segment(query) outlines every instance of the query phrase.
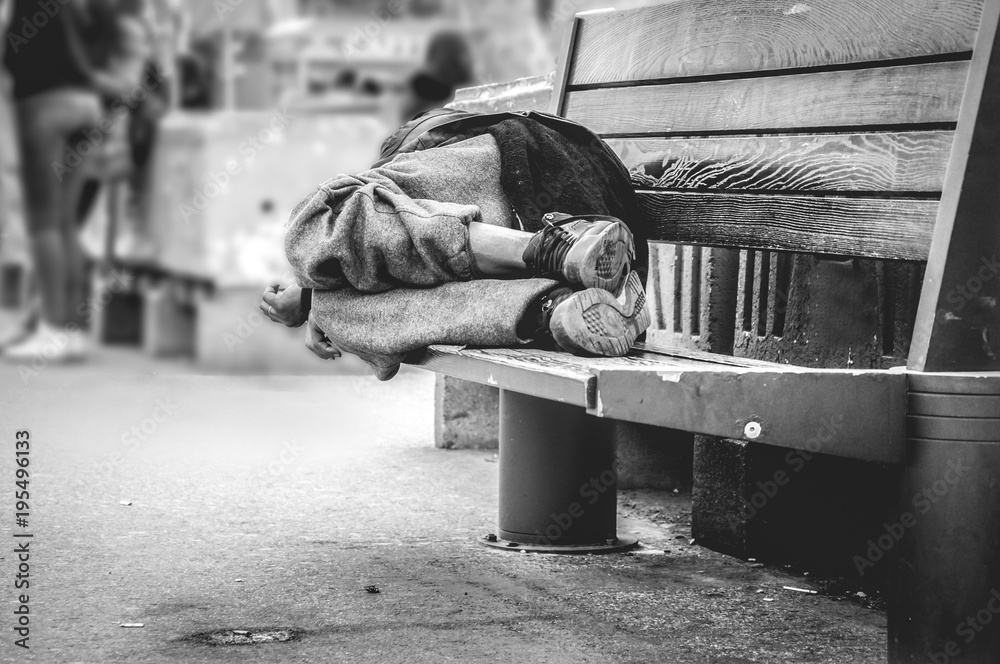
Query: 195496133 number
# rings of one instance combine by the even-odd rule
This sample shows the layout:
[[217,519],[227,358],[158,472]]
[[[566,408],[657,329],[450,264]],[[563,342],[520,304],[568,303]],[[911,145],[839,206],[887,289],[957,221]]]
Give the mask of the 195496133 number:
[[28,528],[27,520],[30,514],[29,503],[30,494],[28,490],[30,477],[29,467],[30,463],[30,433],[26,431],[18,431],[15,435],[15,455],[16,459],[15,482],[15,516],[17,524],[23,528]]

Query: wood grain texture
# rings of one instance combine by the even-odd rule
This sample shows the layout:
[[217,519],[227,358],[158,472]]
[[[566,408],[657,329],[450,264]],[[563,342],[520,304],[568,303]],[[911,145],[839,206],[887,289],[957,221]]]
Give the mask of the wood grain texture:
[[588,366],[571,355],[531,349],[489,348],[468,348],[460,346],[436,345],[409,359],[409,363],[422,368],[465,380],[583,407],[589,407],[593,404],[594,378]]
[[435,345],[409,359],[407,363],[447,375],[521,393],[586,407],[593,407],[595,371],[608,368],[651,368],[656,367],[687,368],[694,367],[713,368],[773,366],[767,363],[694,351],[678,350],[640,344],[631,354],[622,358],[582,357],[567,353],[531,348],[474,348],[459,346]]
[[646,221],[651,224],[651,239],[673,243],[845,255],[902,260],[927,260],[938,202],[906,199],[860,199],[829,197],[658,192],[639,190],[639,202]]
[[690,350],[666,348],[649,344],[638,344],[631,354],[622,358],[582,357],[560,352],[529,348],[471,348],[460,346],[434,345],[409,359],[408,363],[422,368],[458,378],[530,395],[588,408],[595,408],[596,386],[595,372],[606,369],[718,369],[722,371],[753,368],[772,368],[783,371],[796,369],[763,362]]
[[665,78],[731,74],[742,72],[857,63],[869,61],[932,56],[972,50],[983,2],[979,0],[807,0],[688,0],[628,11],[582,16],[575,61],[570,80],[572,85]]
[[[750,358],[740,357],[677,347],[668,347],[660,344],[639,342],[635,344],[631,355],[646,358],[653,361],[663,361],[670,357],[690,364],[703,363],[707,365],[717,365],[737,367],[774,369],[780,367],[781,370],[794,371],[799,368],[793,366],[777,365],[773,363]],[[801,369],[806,372],[810,369]]]
[[744,132],[830,127],[894,126],[921,123],[951,123],[957,120],[969,62],[947,62],[868,69],[788,75],[774,77],[572,91],[566,94],[565,117],[583,124],[600,135],[610,134]]
[[700,190],[706,189],[824,191],[940,192],[953,137],[950,131],[917,132],[694,138],[609,139],[608,143],[629,169],[637,186]]

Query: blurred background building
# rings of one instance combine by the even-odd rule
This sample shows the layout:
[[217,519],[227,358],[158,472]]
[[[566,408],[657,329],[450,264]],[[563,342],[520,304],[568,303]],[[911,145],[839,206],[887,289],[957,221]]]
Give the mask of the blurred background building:
[[[91,335],[96,343],[131,343],[153,354],[191,356],[206,367],[225,370],[276,371],[324,367],[302,348],[301,332],[260,323],[255,304],[266,284],[291,281],[281,242],[282,226],[289,209],[319,183],[338,173],[364,171],[377,157],[380,144],[403,120],[415,75],[426,70],[425,56],[436,35],[458,32],[470,47],[471,75],[460,80],[461,87],[544,75],[554,70],[560,37],[575,13],[605,6],[603,0],[144,0],[154,28],[152,58],[161,70],[167,111],[156,114],[147,163],[138,167],[126,157],[136,133],[116,125],[90,160],[98,195],[81,227],[84,244],[93,263],[92,297],[108,300],[94,310]],[[0,68],[0,342],[32,324],[34,293],[29,246],[25,234],[15,121],[6,70]],[[6,36],[18,26],[7,26],[12,0],[0,0],[0,23]],[[614,3],[618,10],[650,1],[628,0]],[[146,121],[134,112],[128,122]],[[109,288],[124,279],[128,287]]]

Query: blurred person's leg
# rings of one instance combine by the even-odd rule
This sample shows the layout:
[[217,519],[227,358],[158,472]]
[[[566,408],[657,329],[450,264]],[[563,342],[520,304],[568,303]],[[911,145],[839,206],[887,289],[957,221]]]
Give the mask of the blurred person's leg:
[[18,125],[21,154],[22,181],[25,198],[26,227],[31,242],[37,280],[42,300],[42,316],[44,321],[53,326],[64,326],[67,322],[65,284],[66,278],[61,227],[61,217],[63,213],[63,188],[51,164],[64,163],[67,137],[53,111],[54,98],[49,95],[40,95],[18,102]]
[[66,270],[65,281],[65,316],[68,324],[73,324],[81,330],[88,324],[85,304],[87,286],[87,264],[81,241],[78,220],[79,202],[84,190],[88,174],[82,169],[78,169],[65,175],[63,181],[64,192],[63,199],[64,208],[61,218],[61,232]]
[[78,224],[81,228],[93,210],[96,203],[98,202],[101,191],[102,184],[100,180],[90,177],[85,182],[82,188],[76,211],[76,219]]
[[[17,103],[18,131],[21,148],[22,178],[25,195],[26,223],[30,239],[42,306],[41,319],[36,333],[23,342],[6,350],[5,355],[30,357],[51,343],[54,336],[73,328],[79,303],[72,300],[82,296],[82,266],[76,224],[77,207],[82,185],[83,164],[76,146],[69,146],[69,137],[78,130],[96,126],[100,119],[101,107],[96,93],[66,89],[47,92],[23,99]],[[56,343],[58,355],[65,354],[65,344]]]

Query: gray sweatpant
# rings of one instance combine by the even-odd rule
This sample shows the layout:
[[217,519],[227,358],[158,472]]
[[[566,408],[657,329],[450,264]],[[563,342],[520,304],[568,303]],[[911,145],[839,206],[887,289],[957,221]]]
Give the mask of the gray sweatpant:
[[340,175],[326,182],[295,208],[286,226],[285,249],[300,287],[313,288],[313,318],[337,347],[365,359],[381,381],[393,377],[407,353],[434,344],[493,346],[527,343],[517,335],[517,325],[532,302],[559,284],[552,280],[535,278],[502,280],[481,278],[469,245],[468,223],[475,222],[518,228],[517,218],[500,184],[500,153],[492,136],[484,135],[451,145],[398,156],[390,163],[354,176]]

